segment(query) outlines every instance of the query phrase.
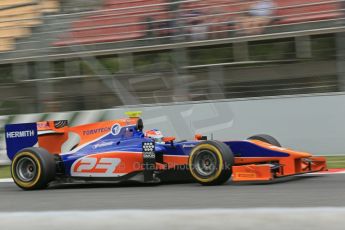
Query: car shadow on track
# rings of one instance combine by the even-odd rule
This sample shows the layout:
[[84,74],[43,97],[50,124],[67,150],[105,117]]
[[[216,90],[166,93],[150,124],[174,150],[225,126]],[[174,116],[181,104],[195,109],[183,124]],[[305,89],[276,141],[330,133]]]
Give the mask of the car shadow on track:
[[[140,182],[132,181],[127,181],[123,182],[113,182],[115,183],[108,182],[104,182],[96,183],[98,182],[68,183],[61,183],[51,184],[48,188],[49,190],[72,189],[100,188],[132,188],[136,187],[140,188],[157,186],[174,185],[189,185],[192,187],[198,187],[203,186],[195,182],[178,181],[172,182],[151,183],[149,184]],[[277,184],[294,182],[306,180],[319,177],[314,175],[311,176],[307,175],[301,176],[295,176],[280,178],[278,178],[272,181],[245,182],[234,182],[230,181],[225,184],[220,186],[244,186],[267,185],[272,185]]]
[[148,184],[137,182],[128,181],[124,182],[113,182],[115,183],[107,182],[95,182],[71,183],[60,183],[54,184],[56,183],[51,184],[47,189],[51,190],[68,189],[76,189],[95,188],[116,188],[145,187],[150,187],[160,185],[158,184]]

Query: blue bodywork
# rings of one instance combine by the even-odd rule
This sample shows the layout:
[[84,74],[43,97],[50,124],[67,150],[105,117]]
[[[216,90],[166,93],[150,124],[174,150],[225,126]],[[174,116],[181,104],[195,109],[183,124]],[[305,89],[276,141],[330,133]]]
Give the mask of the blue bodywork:
[[[111,132],[101,138],[69,152],[60,155],[64,163],[66,175],[69,175],[72,164],[78,159],[92,154],[120,151],[137,152],[142,152],[142,142],[152,142],[152,139],[145,137],[143,132],[136,130],[133,125],[128,127],[122,127],[118,135],[114,136]],[[290,155],[273,149],[267,149],[259,146],[249,141],[227,141],[223,143],[228,145],[234,154],[235,156],[246,157],[287,157]],[[156,143],[155,148],[155,153],[161,153],[164,155],[189,155],[191,151],[200,141],[195,140],[193,141],[185,141],[168,143],[164,144]]]
[[[68,152],[60,154],[60,156],[64,166],[64,171],[67,176],[70,176],[71,167],[75,161],[83,157],[94,154],[121,151],[137,153],[142,153],[142,142],[152,142],[153,140],[146,137],[142,131],[138,131],[134,126],[119,127],[116,123],[109,132],[100,138],[78,147]],[[33,147],[37,142],[37,132],[36,123],[27,124],[7,125],[6,128],[6,132],[7,150],[9,158],[12,159],[16,152],[26,147]],[[225,141],[224,143],[229,146],[233,153],[237,157],[287,157],[290,155],[283,152],[276,148],[265,148],[245,140],[243,141]],[[195,141],[189,141],[173,142],[164,144],[156,143],[155,148],[155,152],[164,155],[188,156],[192,150],[200,141],[193,140]]]

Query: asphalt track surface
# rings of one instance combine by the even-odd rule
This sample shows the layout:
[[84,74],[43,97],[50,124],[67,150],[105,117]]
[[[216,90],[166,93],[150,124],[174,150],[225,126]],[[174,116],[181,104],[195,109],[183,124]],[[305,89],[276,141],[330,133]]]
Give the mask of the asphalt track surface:
[[314,175],[302,176],[276,183],[242,184],[228,183],[222,186],[205,187],[195,183],[183,184],[144,185],[140,184],[97,184],[62,185],[50,187],[49,189],[37,191],[23,191],[17,187],[14,183],[0,183],[0,212],[45,211],[92,210],[137,209],[192,209],[227,208],[286,207],[345,207],[345,174],[337,175]]

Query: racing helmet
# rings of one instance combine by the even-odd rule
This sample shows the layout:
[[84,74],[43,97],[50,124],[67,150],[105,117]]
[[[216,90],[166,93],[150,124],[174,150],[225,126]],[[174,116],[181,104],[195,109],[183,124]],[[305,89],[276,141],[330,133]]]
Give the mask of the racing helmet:
[[164,136],[163,136],[162,132],[156,129],[151,129],[153,130],[149,130],[145,131],[145,136],[152,139],[157,143],[166,143],[163,140]]

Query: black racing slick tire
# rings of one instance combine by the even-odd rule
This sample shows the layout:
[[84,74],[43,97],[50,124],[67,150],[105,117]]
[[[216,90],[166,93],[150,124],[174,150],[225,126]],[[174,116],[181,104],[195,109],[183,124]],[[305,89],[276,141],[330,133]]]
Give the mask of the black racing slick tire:
[[281,145],[278,140],[271,136],[266,134],[258,134],[260,135],[255,135],[248,138],[248,140],[258,140],[275,146],[280,147],[281,147]]
[[231,176],[232,172],[232,167],[234,164],[234,156],[230,148],[225,144],[221,142],[217,141],[202,141],[192,149],[189,158],[188,164],[192,177],[199,183],[203,185],[219,185],[223,184],[228,181]]
[[54,180],[56,173],[56,165],[55,161],[54,156],[44,149],[40,148],[33,147],[29,148],[26,148],[18,152],[14,157],[12,161],[11,167],[11,171],[12,177],[14,181],[18,186],[24,190],[33,190],[42,189],[46,188],[49,183]]

